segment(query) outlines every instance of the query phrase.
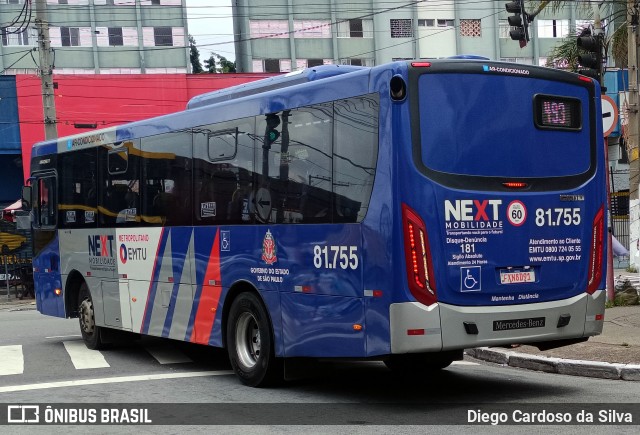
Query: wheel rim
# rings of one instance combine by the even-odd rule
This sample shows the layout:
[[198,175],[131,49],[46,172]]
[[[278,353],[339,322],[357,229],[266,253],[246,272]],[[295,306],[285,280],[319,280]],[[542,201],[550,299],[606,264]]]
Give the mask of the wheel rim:
[[93,313],[93,308],[91,300],[85,298],[80,305],[80,324],[83,331],[88,334],[92,334],[94,330],[95,323]]
[[240,361],[246,368],[253,368],[256,364],[260,356],[261,350],[261,339],[258,324],[253,314],[246,312],[241,314],[236,323],[236,334],[235,332],[237,354]]

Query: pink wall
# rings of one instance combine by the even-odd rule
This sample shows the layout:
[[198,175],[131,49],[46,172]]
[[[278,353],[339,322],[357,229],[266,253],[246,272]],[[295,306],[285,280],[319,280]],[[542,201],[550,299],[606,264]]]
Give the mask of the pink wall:
[[[56,113],[58,122],[58,136],[61,137],[86,132],[90,130],[75,128],[74,124],[97,124],[97,128],[103,128],[183,110],[190,98],[203,93],[245,83],[272,76],[274,74],[244,74],[207,74],[195,75],[173,74],[119,75],[54,75],[54,81],[57,85],[55,92]],[[24,177],[28,177],[32,144],[44,140],[43,109],[39,77],[32,75],[18,75],[16,79],[23,161]]]

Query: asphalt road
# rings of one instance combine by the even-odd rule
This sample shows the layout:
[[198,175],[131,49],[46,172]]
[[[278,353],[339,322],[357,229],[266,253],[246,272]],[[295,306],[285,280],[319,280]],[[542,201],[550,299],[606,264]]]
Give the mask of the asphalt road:
[[[91,405],[96,404],[167,404],[163,409],[154,409],[156,422],[224,424],[224,433],[297,433],[301,430],[317,433],[416,433],[417,428],[435,424],[429,433],[450,433],[450,427],[441,423],[456,424],[456,431],[473,433],[498,430],[519,433],[530,432],[530,426],[468,427],[469,411],[512,414],[514,410],[567,412],[574,416],[583,409],[596,412],[602,408],[625,412],[630,410],[626,405],[609,405],[634,403],[633,426],[618,426],[616,432],[636,433],[640,417],[640,383],[575,377],[527,371],[468,360],[458,363],[437,374],[413,373],[402,376],[394,375],[380,362],[327,362],[308,368],[307,376],[274,389],[256,389],[243,386],[230,372],[225,352],[171,341],[148,339],[119,344],[110,349],[87,355],[79,335],[77,321],[46,317],[31,311],[0,311],[0,409],[7,404],[23,403]],[[98,433],[195,433],[222,427],[181,426],[102,426],[94,429]],[[63,433],[86,430],[86,427],[12,426],[12,433]],[[562,433],[581,433],[602,430],[604,427],[561,426]],[[613,429],[607,421],[607,431]]]

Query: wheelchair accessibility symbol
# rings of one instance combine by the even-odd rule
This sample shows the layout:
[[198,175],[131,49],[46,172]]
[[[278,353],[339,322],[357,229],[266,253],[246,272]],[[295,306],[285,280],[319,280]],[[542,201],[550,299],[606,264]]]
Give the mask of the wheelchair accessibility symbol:
[[461,279],[461,285],[460,289],[462,292],[475,291],[481,291],[481,266],[475,266],[473,267],[460,267]]
[[230,231],[221,231],[221,238],[220,247],[221,251],[230,251]]

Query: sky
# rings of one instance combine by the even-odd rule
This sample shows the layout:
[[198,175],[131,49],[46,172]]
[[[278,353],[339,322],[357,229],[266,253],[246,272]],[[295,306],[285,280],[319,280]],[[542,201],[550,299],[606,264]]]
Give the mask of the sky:
[[209,58],[211,52],[214,52],[232,61],[236,60],[233,42],[233,30],[231,0],[186,0],[188,24],[188,31],[195,39],[200,55],[201,62]]

